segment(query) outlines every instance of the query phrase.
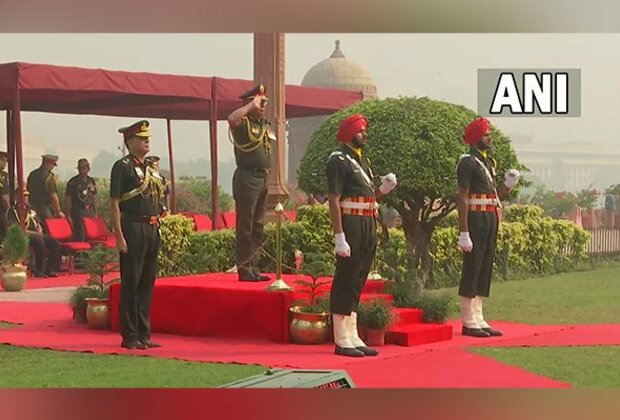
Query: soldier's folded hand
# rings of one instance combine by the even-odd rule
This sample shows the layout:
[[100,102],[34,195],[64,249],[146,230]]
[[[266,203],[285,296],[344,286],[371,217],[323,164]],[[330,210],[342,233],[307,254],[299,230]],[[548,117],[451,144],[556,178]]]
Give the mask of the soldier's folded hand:
[[117,239],[116,244],[118,250],[122,253],[127,253],[128,249],[128,247],[126,241],[124,237],[119,238],[121,239]]
[[507,188],[511,189],[515,187],[518,182],[520,177],[520,172],[515,169],[511,169],[506,172],[505,176],[505,180],[504,184],[505,184]]
[[350,257],[351,253],[351,249],[350,246],[346,240],[346,238],[344,232],[340,233],[336,233],[335,235],[336,249],[336,254],[342,257]]
[[469,232],[460,232],[460,235],[458,241],[458,245],[460,249],[464,252],[471,252],[473,248],[473,243],[470,237],[470,236]]
[[393,190],[396,186],[397,185],[397,181],[396,177],[394,173],[390,173],[380,178],[382,179],[381,180],[381,184],[379,188],[379,191],[383,194],[387,194]]

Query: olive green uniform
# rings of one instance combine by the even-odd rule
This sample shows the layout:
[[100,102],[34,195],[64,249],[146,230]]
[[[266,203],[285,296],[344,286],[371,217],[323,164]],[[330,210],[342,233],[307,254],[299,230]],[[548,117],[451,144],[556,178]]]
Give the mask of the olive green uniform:
[[256,274],[260,271],[258,267],[258,262],[260,255],[259,250],[262,245],[263,239],[264,219],[266,211],[267,185],[267,176],[271,167],[271,141],[275,141],[275,136],[268,121],[264,120],[255,120],[246,116],[239,125],[231,130],[232,137],[235,147],[234,151],[237,167],[233,176],[233,196],[235,200],[236,218],[236,230],[235,259],[240,277],[251,272]]

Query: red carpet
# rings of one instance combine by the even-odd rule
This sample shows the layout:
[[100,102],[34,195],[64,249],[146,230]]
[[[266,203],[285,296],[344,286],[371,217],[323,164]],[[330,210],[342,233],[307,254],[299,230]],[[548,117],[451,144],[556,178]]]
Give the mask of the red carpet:
[[332,344],[309,346],[289,344],[276,344],[263,340],[240,340],[202,337],[187,337],[162,334],[154,334],[154,339],[162,343],[164,347],[141,352],[123,350],[119,347],[120,341],[118,334],[107,331],[95,331],[74,323],[68,305],[53,303],[34,303],[0,302],[0,320],[25,323],[24,326],[8,329],[0,329],[0,342],[21,346],[111,354],[127,354],[201,361],[258,364],[274,367],[316,369],[345,369],[358,387],[474,387],[478,388],[505,387],[569,387],[566,383],[559,382],[464,351],[461,347],[471,345],[501,345],[522,342],[529,338],[543,342],[544,337],[552,338],[557,343],[561,334],[568,333],[570,338],[563,340],[566,344],[579,345],[592,339],[588,329],[600,327],[600,332],[617,333],[619,325],[583,326],[536,326],[498,322],[492,323],[505,331],[506,336],[483,340],[454,334],[454,340],[411,347],[387,345],[381,348],[379,357],[358,359],[333,356]]
[[[28,277],[25,286],[26,289],[38,289],[56,287],[65,287],[85,285],[86,284],[87,274],[77,273],[70,275],[65,275],[64,273],[55,278],[42,278]],[[111,279],[119,277],[118,273],[114,274],[110,274],[106,279]]]
[[559,326],[561,330],[529,336],[511,340],[506,340],[499,343],[492,343],[487,345],[495,347],[513,347],[560,346],[585,346],[608,345],[620,345],[620,324],[583,324],[581,325],[575,325]]

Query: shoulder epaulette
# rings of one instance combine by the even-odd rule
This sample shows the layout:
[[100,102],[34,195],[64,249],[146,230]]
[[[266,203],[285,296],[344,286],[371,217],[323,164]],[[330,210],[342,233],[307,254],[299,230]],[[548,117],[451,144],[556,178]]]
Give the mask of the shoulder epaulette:
[[341,151],[335,151],[330,154],[329,159],[331,159],[333,157],[338,157],[339,159],[344,160],[343,152]]

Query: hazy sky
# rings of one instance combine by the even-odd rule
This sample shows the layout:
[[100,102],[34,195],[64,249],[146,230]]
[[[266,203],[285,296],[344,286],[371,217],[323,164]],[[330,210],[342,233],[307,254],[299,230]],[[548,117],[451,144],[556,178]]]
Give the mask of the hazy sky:
[[[366,67],[375,80],[379,96],[427,96],[461,104],[476,110],[477,68],[580,68],[582,72],[582,116],[578,118],[494,118],[493,123],[511,136],[530,135],[537,144],[568,143],[584,144],[584,148],[618,147],[620,128],[620,34],[286,34],[286,83],[300,84],[306,72],[315,64],[329,57],[336,39],[341,40],[341,48],[347,58]],[[0,34],[0,62],[20,61],[121,70],[252,79],[252,34]],[[92,158],[101,148],[116,153],[121,140],[117,128],[133,121],[125,118],[24,113],[22,124],[27,154],[36,155],[43,149],[67,155],[83,154]],[[175,144],[175,160],[208,158],[208,122],[172,122]],[[154,153],[166,157],[165,121],[153,121]],[[220,124],[220,161],[232,161],[232,149],[226,137],[226,124]],[[5,139],[5,123],[0,125],[0,136]]]

